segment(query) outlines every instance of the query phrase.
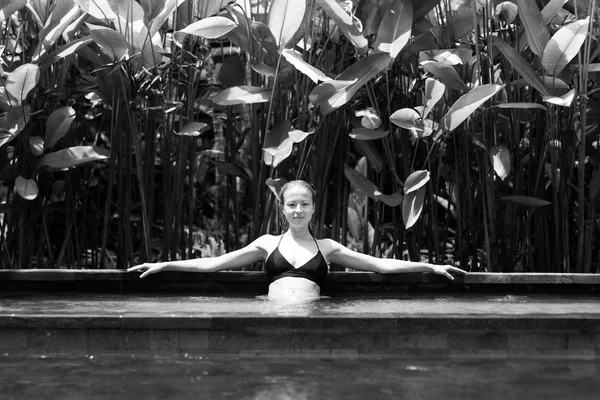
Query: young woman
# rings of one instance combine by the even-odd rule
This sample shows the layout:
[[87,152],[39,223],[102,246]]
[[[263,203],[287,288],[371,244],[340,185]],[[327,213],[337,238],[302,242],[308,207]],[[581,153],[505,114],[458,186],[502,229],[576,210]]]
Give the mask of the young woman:
[[311,185],[303,181],[297,180],[286,183],[280,191],[282,210],[289,227],[282,235],[275,236],[267,234],[258,238],[244,248],[217,257],[143,264],[128,269],[128,271],[142,271],[141,278],[162,271],[175,271],[211,272],[239,268],[264,259],[266,272],[270,278],[269,297],[301,297],[306,298],[319,297],[327,275],[329,263],[339,264],[355,270],[387,273],[430,272],[445,276],[449,279],[454,279],[451,273],[463,274],[467,271],[448,265],[438,265],[421,262],[414,262],[385,258],[379,258],[353,251],[331,239],[316,239],[308,226],[315,210],[315,192]]

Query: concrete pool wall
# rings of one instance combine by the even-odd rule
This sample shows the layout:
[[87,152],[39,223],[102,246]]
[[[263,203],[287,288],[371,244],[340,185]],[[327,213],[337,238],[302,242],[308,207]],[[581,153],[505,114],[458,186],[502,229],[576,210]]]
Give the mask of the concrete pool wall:
[[[165,272],[140,279],[138,273],[130,273],[120,270],[64,270],[46,269],[18,270],[0,269],[0,290],[81,291],[116,292],[168,292],[265,294],[269,285],[265,272],[239,271],[227,271],[207,274],[199,273]],[[454,282],[438,275],[427,273],[396,274],[384,275],[366,272],[330,272],[327,278],[327,282],[322,295],[409,292],[447,292],[476,293],[513,292],[533,293],[537,292],[562,293],[596,294],[600,293],[600,274],[542,273],[469,273],[464,276],[457,276]]]
[[231,272],[204,274],[165,273],[140,280],[139,275],[115,271],[45,270],[2,270],[0,274],[0,355],[97,354],[108,353],[129,354],[266,355],[418,356],[566,357],[600,359],[600,276],[572,274],[469,274],[452,282],[427,274],[412,274],[385,276],[367,273],[331,273],[327,285],[330,298],[311,303],[275,303],[264,298],[267,281],[263,273]]

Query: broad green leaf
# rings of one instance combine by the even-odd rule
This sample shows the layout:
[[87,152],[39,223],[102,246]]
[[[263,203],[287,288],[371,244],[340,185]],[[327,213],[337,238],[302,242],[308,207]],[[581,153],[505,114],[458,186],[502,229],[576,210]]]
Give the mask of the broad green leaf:
[[309,64],[303,60],[302,55],[296,51],[292,49],[285,49],[281,51],[282,56],[299,71],[305,75],[312,80],[315,84],[319,84],[321,82],[327,81],[331,79],[325,73]]
[[527,196],[523,196],[513,195],[511,196],[506,196],[501,198],[501,200],[508,201],[520,205],[534,207],[541,207],[546,206],[551,204],[550,202],[545,200],[533,197]]
[[24,129],[30,118],[30,109],[29,105],[24,107],[16,107],[12,109],[7,113],[0,117],[0,147],[11,141]]
[[437,103],[443,96],[445,92],[445,85],[439,81],[435,79],[431,78],[427,78],[425,82],[425,88],[424,92],[425,98],[425,103],[422,117],[425,119]]
[[447,131],[452,131],[456,128],[471,115],[474,111],[491,98],[502,89],[505,85],[491,84],[486,84],[475,88],[458,99],[451,107],[441,120],[440,124],[443,129]]
[[314,88],[310,94],[309,99],[316,106],[320,106],[322,113],[325,115],[347,103],[362,86],[387,68],[390,60],[388,53],[378,53],[363,58],[358,61],[345,70],[333,80],[322,83]]
[[600,170],[597,170],[592,177],[589,184],[589,200],[593,202],[595,198],[599,192],[600,186]]
[[175,32],[175,39],[182,42],[184,38],[188,34],[201,37],[208,39],[216,39],[222,37],[235,28],[236,24],[233,20],[222,16],[212,16],[193,23],[181,30]]
[[370,106],[365,109],[355,111],[355,116],[361,117],[361,127],[372,130],[377,129],[381,124],[381,120],[376,110]]
[[351,184],[358,190],[366,195],[370,198],[376,201],[381,201],[388,206],[395,207],[401,204],[403,197],[401,191],[396,192],[390,195],[387,195],[380,192],[375,184],[359,172],[345,164],[344,167],[344,174]]
[[340,30],[353,46],[362,54],[366,53],[368,49],[368,41],[354,24],[350,15],[348,15],[340,5],[334,0],[316,0],[317,3],[335,23],[336,23]]
[[35,180],[26,179],[19,175],[15,180],[15,188],[18,194],[23,198],[27,200],[34,200],[38,195],[39,191]]
[[173,13],[179,5],[185,2],[185,0],[141,0],[140,2],[144,12],[144,21],[149,33],[149,37],[153,37],[154,35]]
[[511,158],[510,151],[504,146],[491,146],[489,153],[491,162],[494,170],[501,180],[504,180],[509,174],[511,170]]
[[590,18],[586,18],[566,25],[557,31],[548,42],[543,52],[542,63],[544,70],[552,76],[558,76],[570,61],[577,55],[587,36]]
[[411,228],[417,221],[421,214],[423,208],[426,189],[423,187],[415,191],[409,193],[404,196],[402,203],[402,210],[403,220],[406,229]]
[[459,48],[445,49],[437,51],[432,51],[435,55],[433,56],[434,60],[445,64],[452,65],[456,65],[461,64],[466,65],[473,57],[473,50],[467,48],[461,47]]
[[37,136],[31,136],[29,140],[30,145],[30,149],[33,155],[35,156],[39,156],[43,154],[44,152],[44,141],[41,137]]
[[575,89],[573,89],[561,96],[544,96],[542,100],[545,102],[565,107],[570,107],[575,96]]
[[511,66],[517,70],[521,76],[523,76],[527,83],[538,91],[543,95],[549,95],[548,91],[540,77],[536,72],[531,64],[524,59],[518,52],[501,38],[492,35],[492,39],[494,44],[506,58]]
[[74,0],[75,3],[81,10],[97,19],[98,19],[107,23],[117,18],[116,14],[113,11],[110,6],[109,1],[105,0]]
[[420,64],[423,66],[424,70],[432,74],[449,87],[458,90],[469,91],[469,87],[463,81],[453,66],[435,61],[424,61]]
[[13,14],[18,11],[26,5],[29,1],[30,0],[12,0],[1,9],[0,10],[0,24],[9,17]]
[[547,107],[544,106],[538,103],[520,102],[512,102],[510,103],[500,103],[492,106],[492,108],[515,109],[531,109],[533,108],[542,110],[547,111]]
[[90,29],[90,36],[93,38],[94,42],[102,48],[102,53],[107,56],[111,63],[112,62],[117,61],[129,56],[129,44],[122,34],[112,29],[96,25],[86,24]]
[[414,109],[410,108],[403,108],[394,112],[390,117],[390,121],[396,125],[406,129],[419,131],[423,130],[423,122],[421,114]]
[[438,123],[429,118],[423,120],[423,131],[415,131],[416,134],[417,132],[417,138],[422,138],[430,136],[433,132],[439,130],[440,128]]
[[214,164],[217,169],[228,174],[236,177],[240,177],[246,179],[250,179],[249,175],[245,169],[238,165],[230,162],[225,162],[214,160],[210,160],[211,163]]
[[306,8],[306,1],[290,0],[272,0],[271,7],[269,13],[268,26],[272,33],[280,49],[284,48],[298,30],[300,27],[303,20]]
[[536,2],[529,0],[516,0],[519,7],[519,17],[525,29],[525,33],[530,47],[533,53],[540,57],[541,57],[550,38],[550,33],[546,25],[544,24],[541,13]]
[[424,186],[430,179],[430,175],[429,171],[425,170],[417,170],[410,174],[406,180],[404,186],[404,193],[407,194],[416,191]]
[[19,102],[20,106],[28,95],[31,90],[37,85],[40,78],[39,66],[32,64],[23,64],[10,73],[7,78],[5,83],[6,91],[15,99]]
[[280,196],[279,195],[283,186],[288,182],[286,179],[282,178],[272,179],[273,178],[269,178],[266,180],[266,184],[273,193],[278,200],[280,200]]
[[237,86],[222,91],[214,96],[213,100],[216,104],[224,106],[243,104],[250,104],[261,103],[270,101],[270,97],[273,89],[253,86]]
[[256,64],[253,64],[251,67],[254,71],[266,77],[272,78],[275,77],[276,73],[276,69],[264,63],[260,63]]
[[[448,19],[448,26],[445,28],[452,34],[453,41],[457,41],[470,33],[474,30],[474,23],[479,21],[482,16],[480,13],[476,13],[472,7],[465,6],[463,5],[457,9],[455,13],[451,14]],[[475,21],[474,18],[474,12],[475,14]]]
[[413,13],[412,0],[394,0],[390,8],[386,10],[378,30],[375,42],[372,44],[376,51],[389,53],[392,62],[410,40],[413,20]]
[[359,140],[372,140],[379,139],[385,137],[389,134],[389,131],[372,130],[365,128],[356,128],[348,134],[352,139]]
[[66,135],[70,128],[73,121],[74,121],[76,114],[75,110],[69,106],[62,107],[54,111],[48,118],[46,122],[46,127],[45,142],[46,148],[52,148],[60,139]]
[[51,53],[45,55],[39,59],[38,63],[41,67],[45,67],[55,63],[60,60],[66,57],[75,53],[80,49],[85,46],[93,42],[93,38],[88,36],[78,39],[74,40],[62,46]]
[[107,160],[110,156],[110,151],[101,147],[93,146],[74,146],[56,152],[48,153],[42,157],[38,164],[38,168],[45,168],[56,171],[69,169],[97,161],[102,161]]
[[284,159],[288,157],[291,153],[293,145],[292,141],[285,142],[289,137],[289,133],[293,128],[292,123],[287,119],[279,121],[271,129],[267,131],[263,146],[263,160],[267,165],[271,165],[278,156],[282,159],[277,160],[277,164]]
[[541,11],[542,21],[545,25],[549,23],[559,11],[568,0],[550,0],[544,7]]
[[52,47],[61,36],[67,27],[78,18],[81,12],[79,8],[75,6],[73,0],[62,0],[53,3],[52,10],[48,19],[45,24],[44,28],[40,31],[39,36],[40,43],[43,47],[39,48],[39,51],[35,53],[37,57],[41,55],[46,51]]
[[[252,22],[244,12],[237,7],[233,7],[229,4],[226,8],[232,19],[237,25],[223,37],[227,39],[234,45],[239,47],[247,53],[251,53],[253,50],[250,45],[256,42],[253,32],[255,31],[252,26]],[[226,2],[226,0],[221,0]]]
[[201,18],[205,18],[217,14],[220,10],[224,8],[230,3],[232,3],[231,0],[195,0],[195,6],[196,14]]
[[202,122],[198,122],[194,121],[187,124],[183,127],[181,131],[175,133],[176,135],[185,136],[199,136],[204,132],[209,130],[210,128],[208,124]]

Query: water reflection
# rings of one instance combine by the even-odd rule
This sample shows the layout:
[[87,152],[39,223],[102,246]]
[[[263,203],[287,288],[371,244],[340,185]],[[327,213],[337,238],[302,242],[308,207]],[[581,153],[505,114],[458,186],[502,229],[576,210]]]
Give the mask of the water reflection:
[[287,316],[291,315],[298,316],[307,316],[316,314],[325,307],[330,297],[326,296],[311,297],[293,296],[272,296],[265,295],[256,297],[264,308],[261,312],[261,314],[271,314]]

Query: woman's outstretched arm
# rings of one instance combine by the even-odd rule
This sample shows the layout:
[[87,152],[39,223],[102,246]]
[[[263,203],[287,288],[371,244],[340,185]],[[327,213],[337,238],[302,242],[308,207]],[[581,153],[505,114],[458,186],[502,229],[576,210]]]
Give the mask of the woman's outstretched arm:
[[429,272],[445,276],[452,281],[454,278],[451,273],[462,274],[467,272],[463,270],[449,265],[440,265],[422,262],[416,262],[387,258],[380,258],[353,251],[333,240],[327,240],[328,246],[331,246],[328,258],[328,261],[350,268],[361,271],[370,271],[384,274],[389,273]]
[[143,271],[139,278],[143,278],[151,274],[163,271],[205,272],[213,272],[244,267],[265,258],[266,252],[262,244],[264,237],[260,237],[243,248],[217,257],[208,257],[195,259],[170,261],[153,263],[145,263],[129,268],[127,272],[136,271]]

